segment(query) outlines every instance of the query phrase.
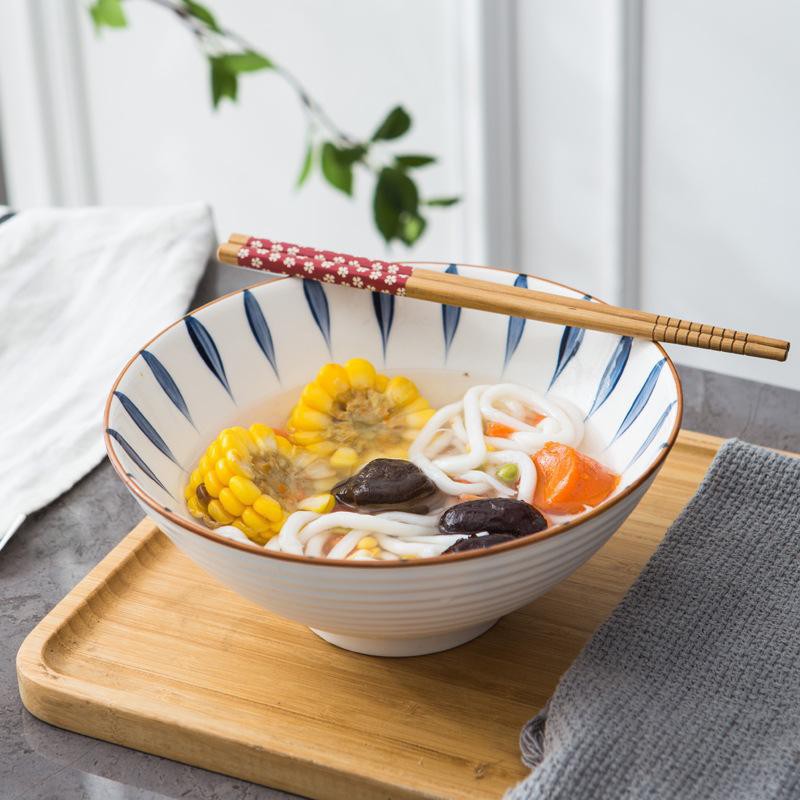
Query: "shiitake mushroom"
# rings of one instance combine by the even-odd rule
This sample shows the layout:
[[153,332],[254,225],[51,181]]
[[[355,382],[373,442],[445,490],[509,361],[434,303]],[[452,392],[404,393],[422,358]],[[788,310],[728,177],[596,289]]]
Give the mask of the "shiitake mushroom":
[[331,491],[338,501],[346,505],[367,509],[390,508],[394,510],[412,511],[425,514],[431,504],[425,500],[432,499],[437,492],[437,487],[417,466],[408,461],[400,459],[378,458],[367,463],[359,472],[335,485]]
[[521,500],[509,498],[487,498],[467,501],[449,507],[442,515],[439,522],[439,529],[442,533],[449,534],[459,533],[470,534],[485,532],[492,534],[508,534],[515,538],[539,532],[547,527],[547,521],[536,508]]
[[509,541],[513,541],[516,537],[510,534],[502,533],[494,533],[480,536],[470,536],[456,542],[444,551],[443,555],[482,549],[488,548]]

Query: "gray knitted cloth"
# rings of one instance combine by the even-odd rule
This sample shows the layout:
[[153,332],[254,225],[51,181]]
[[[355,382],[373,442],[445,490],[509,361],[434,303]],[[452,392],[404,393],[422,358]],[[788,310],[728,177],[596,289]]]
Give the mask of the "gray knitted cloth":
[[671,528],[633,587],[568,670],[543,713],[529,722],[521,736],[523,759],[535,771],[507,794],[507,800],[567,798],[571,800],[662,798],[725,800],[800,797],[800,461],[733,440],[723,446],[699,490]]

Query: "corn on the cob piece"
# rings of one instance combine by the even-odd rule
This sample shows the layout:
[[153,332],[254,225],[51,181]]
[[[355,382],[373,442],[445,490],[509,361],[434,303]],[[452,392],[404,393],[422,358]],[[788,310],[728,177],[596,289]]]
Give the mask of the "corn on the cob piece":
[[336,475],[329,465],[315,455],[297,447],[265,425],[255,424],[249,428],[235,427],[223,430],[200,459],[185,488],[185,496],[189,513],[211,526],[234,525],[253,541],[263,545],[279,532],[288,514],[295,510],[303,499],[316,494],[322,486],[328,489]]
[[406,457],[408,445],[434,412],[411,380],[403,376],[388,377],[377,373],[373,365],[365,359],[353,358],[343,364],[327,364],[320,369],[316,378],[303,389],[300,400],[292,411],[289,420],[289,435],[294,443],[326,459],[339,472],[350,474],[367,461],[380,456],[399,458]]

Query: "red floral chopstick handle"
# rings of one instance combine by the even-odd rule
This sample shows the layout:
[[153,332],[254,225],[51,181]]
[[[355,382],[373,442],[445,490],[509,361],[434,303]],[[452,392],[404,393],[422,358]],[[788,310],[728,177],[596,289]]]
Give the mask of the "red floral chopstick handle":
[[381,261],[281,242],[251,236],[236,254],[239,266],[310,279],[327,283],[338,284],[396,295],[404,295],[406,282],[413,272],[413,267],[397,263]]

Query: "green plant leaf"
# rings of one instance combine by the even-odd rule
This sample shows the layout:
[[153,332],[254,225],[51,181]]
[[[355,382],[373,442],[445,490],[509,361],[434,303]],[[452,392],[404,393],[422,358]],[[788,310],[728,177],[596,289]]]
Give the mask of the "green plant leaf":
[[122,7],[121,0],[97,0],[89,9],[97,31],[104,27],[118,28],[122,28],[126,27],[127,23]]
[[309,176],[313,167],[314,153],[314,149],[313,142],[309,139],[303,163],[296,182],[296,188],[300,189]]
[[352,161],[348,160],[348,156],[343,156],[342,151],[330,142],[325,142],[322,147],[321,156],[321,166],[323,175],[331,185],[348,195],[352,195]]
[[345,163],[353,164],[360,160],[367,152],[367,148],[362,145],[355,145],[355,146],[343,148],[337,148],[339,159]]
[[402,238],[404,226],[411,223],[404,223],[407,216],[418,216],[418,193],[416,185],[404,172],[392,167],[382,169],[376,184],[373,202],[373,212],[376,225],[387,242],[395,238]]
[[219,60],[223,61],[229,71],[235,74],[273,68],[273,63],[266,57],[254,51],[249,50],[239,53],[231,53],[219,56]]
[[456,204],[460,202],[461,198],[456,196],[451,197],[446,197],[434,198],[422,201],[422,205],[433,207],[448,207]]
[[427,225],[425,218],[418,214],[414,214],[406,212],[402,212],[399,219],[399,228],[398,233],[399,237],[405,244],[410,245],[414,244],[422,235]]
[[204,6],[192,0],[183,0],[183,4],[187,12],[192,16],[205,24],[210,29],[216,32],[222,32],[213,14]]
[[213,104],[216,109],[223,96],[235,101],[237,97],[238,87],[238,74],[272,68],[272,62],[260,54],[253,51],[245,51],[240,53],[230,53],[218,56],[210,56],[212,96]]
[[212,103],[215,108],[218,106],[222,98],[227,97],[234,101],[237,97],[238,82],[236,73],[231,71],[227,65],[224,57],[209,57],[211,72]]
[[409,130],[411,126],[411,117],[400,105],[391,110],[372,136],[372,141],[396,139],[401,136]]
[[413,168],[422,167],[436,162],[436,158],[432,156],[422,155],[399,155],[395,157],[395,166],[402,168]]
[[373,215],[376,226],[387,243],[396,238],[399,226],[399,219],[400,213],[391,201],[379,178],[376,184],[373,200]]

